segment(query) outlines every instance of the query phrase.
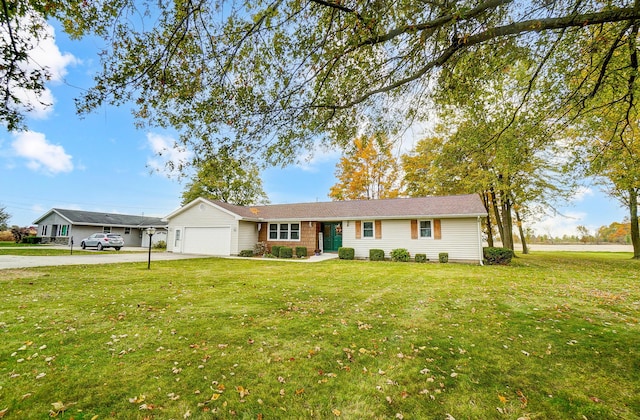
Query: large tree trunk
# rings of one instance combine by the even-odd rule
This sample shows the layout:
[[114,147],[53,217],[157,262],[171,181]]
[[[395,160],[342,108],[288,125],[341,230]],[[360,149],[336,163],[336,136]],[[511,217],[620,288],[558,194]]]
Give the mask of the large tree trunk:
[[482,192],[481,196],[484,206],[487,212],[486,224],[487,234],[487,242],[489,247],[494,247],[493,232],[493,228],[491,220],[490,205],[488,192]]
[[518,211],[516,210],[515,209],[516,220],[522,245],[522,250],[523,254],[528,254],[529,252],[523,227],[522,220]]
[[504,240],[505,242],[504,235],[504,229],[500,212],[500,207],[498,204],[498,200],[494,189],[491,187],[490,191],[491,201],[495,216],[496,223],[498,227],[500,237],[502,242],[503,248],[505,245]]
[[501,210],[504,235],[502,238],[504,247],[513,251],[514,250],[513,237],[513,226],[511,210],[511,201],[507,195],[503,192],[501,192],[501,200],[502,206]]
[[640,232],[638,216],[638,190],[632,187],[629,191],[629,203],[631,226],[630,232],[631,234],[631,240],[633,247],[633,259],[640,259]]

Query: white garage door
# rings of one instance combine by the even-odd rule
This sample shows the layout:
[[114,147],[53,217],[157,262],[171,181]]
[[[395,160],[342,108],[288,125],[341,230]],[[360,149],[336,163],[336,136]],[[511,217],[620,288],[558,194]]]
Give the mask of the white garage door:
[[231,247],[231,227],[186,227],[184,230],[182,253],[186,253],[212,255],[230,255]]

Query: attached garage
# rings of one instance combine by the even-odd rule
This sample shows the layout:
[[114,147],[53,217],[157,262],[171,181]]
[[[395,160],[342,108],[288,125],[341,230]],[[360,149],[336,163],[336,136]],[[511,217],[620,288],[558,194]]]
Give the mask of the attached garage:
[[215,255],[226,256],[231,255],[231,226],[223,227],[185,227],[183,236],[182,253],[193,254]]

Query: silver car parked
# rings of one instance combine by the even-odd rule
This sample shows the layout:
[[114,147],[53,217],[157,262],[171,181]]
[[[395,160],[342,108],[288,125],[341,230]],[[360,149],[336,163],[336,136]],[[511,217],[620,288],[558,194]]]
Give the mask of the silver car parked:
[[118,251],[124,246],[124,240],[121,236],[117,234],[103,233],[94,233],[81,241],[81,248],[84,249],[87,247],[96,247],[98,251],[102,250],[109,247],[114,248]]

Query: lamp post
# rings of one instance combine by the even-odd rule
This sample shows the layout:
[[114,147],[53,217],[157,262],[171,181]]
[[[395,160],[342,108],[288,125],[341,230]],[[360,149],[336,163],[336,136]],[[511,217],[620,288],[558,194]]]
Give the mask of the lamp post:
[[148,267],[146,268],[150,269],[151,254],[152,238],[155,233],[156,233],[156,229],[154,227],[150,227],[146,229],[146,232],[149,236],[148,258]]

